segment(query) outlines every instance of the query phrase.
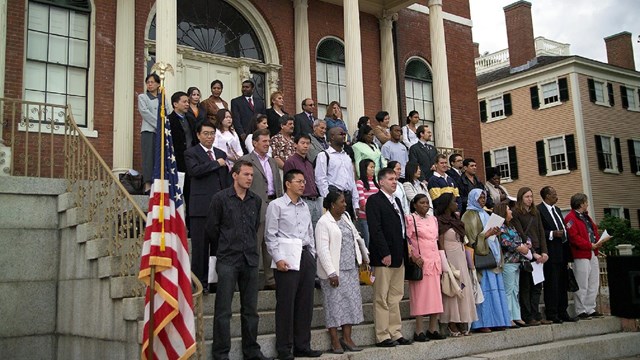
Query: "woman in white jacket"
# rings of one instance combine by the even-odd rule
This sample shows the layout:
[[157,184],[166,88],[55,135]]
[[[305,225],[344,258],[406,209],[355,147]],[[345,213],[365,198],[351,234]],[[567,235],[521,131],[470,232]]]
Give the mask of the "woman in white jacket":
[[[324,305],[326,324],[331,338],[332,352],[340,355],[346,351],[360,351],[351,338],[352,325],[363,321],[362,301],[359,280],[359,265],[363,263],[369,263],[368,251],[362,238],[356,229],[346,210],[345,196],[340,192],[331,192],[325,197],[323,205],[327,210],[317,223],[315,232],[317,257],[317,274],[319,278],[324,298]],[[339,339],[337,333],[337,327],[342,327],[343,337]]]

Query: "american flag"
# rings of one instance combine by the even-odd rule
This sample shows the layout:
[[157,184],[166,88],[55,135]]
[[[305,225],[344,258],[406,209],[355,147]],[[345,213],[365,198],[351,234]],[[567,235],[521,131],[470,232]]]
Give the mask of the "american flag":
[[[145,309],[142,351],[141,359],[149,359],[149,322],[151,267],[155,266],[155,282],[153,323],[155,336],[153,340],[153,359],[186,359],[196,352],[196,336],[190,273],[190,268],[182,192],[178,184],[178,177],[169,122],[164,116],[159,116],[156,137],[154,176],[149,202],[149,210],[141,258],[139,278],[147,284],[145,300]],[[161,128],[161,119],[165,119],[164,136],[164,167],[161,166]],[[164,180],[161,180],[161,170],[164,174]]]

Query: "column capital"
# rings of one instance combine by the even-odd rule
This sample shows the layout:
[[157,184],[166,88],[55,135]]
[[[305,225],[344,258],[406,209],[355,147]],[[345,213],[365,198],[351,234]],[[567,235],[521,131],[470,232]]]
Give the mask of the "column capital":
[[443,2],[442,0],[429,0],[427,5],[428,7],[437,6],[442,6]]
[[302,7],[307,8],[308,6],[308,0],[292,0],[293,2],[294,8]]
[[381,17],[379,17],[379,23],[381,28],[392,27],[393,22],[398,20],[398,14],[397,12],[391,13],[386,12],[388,11],[384,11]]

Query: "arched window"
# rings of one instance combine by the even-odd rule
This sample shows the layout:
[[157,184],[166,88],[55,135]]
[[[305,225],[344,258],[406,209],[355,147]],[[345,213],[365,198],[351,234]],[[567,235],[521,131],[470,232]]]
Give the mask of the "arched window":
[[[91,6],[89,0],[41,0],[28,2],[26,56],[24,75],[24,100],[62,105],[71,104],[75,120],[80,126],[87,127],[87,102],[90,42],[90,28]],[[58,122],[64,119],[54,119]]]
[[407,63],[405,70],[405,98],[407,115],[410,111],[415,110],[419,112],[422,124],[429,125],[435,135],[434,126],[435,120],[433,102],[433,87],[431,71],[428,66],[423,60],[414,58]]
[[329,103],[333,101],[339,101],[343,112],[343,119],[346,123],[347,115],[347,110],[346,106],[347,100],[346,84],[345,55],[344,45],[338,40],[334,38],[328,38],[321,41],[317,50],[316,68],[317,88],[317,109],[319,118],[323,118],[326,113],[326,109]]

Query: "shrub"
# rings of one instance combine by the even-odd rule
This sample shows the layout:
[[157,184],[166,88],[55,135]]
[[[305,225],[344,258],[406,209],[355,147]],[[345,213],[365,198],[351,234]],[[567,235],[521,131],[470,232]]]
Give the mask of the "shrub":
[[602,231],[607,230],[609,234],[613,236],[613,238],[602,246],[602,251],[608,255],[616,255],[617,253],[616,245],[623,244],[630,244],[635,246],[633,250],[635,255],[640,254],[640,230],[632,228],[629,221],[625,219],[608,215],[605,215],[604,219],[600,223],[598,228]]

